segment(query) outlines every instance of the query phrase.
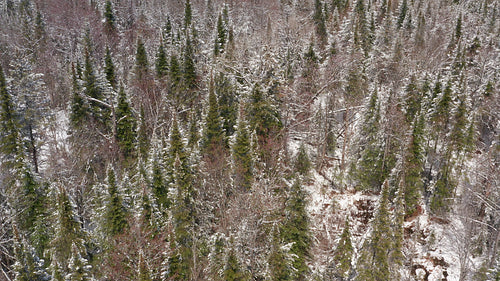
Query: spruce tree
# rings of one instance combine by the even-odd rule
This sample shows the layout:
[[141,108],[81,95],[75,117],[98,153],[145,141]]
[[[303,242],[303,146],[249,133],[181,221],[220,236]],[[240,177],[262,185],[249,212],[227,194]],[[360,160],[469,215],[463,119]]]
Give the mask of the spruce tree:
[[105,216],[105,228],[108,232],[109,236],[112,237],[121,233],[126,228],[128,224],[126,218],[126,211],[123,205],[121,196],[119,194],[115,176],[113,169],[109,169],[108,174],[108,197]]
[[108,32],[112,32],[115,31],[115,17],[113,13],[112,6],[112,4],[110,0],[107,0],[105,4],[104,19],[105,17],[105,27]]
[[241,115],[238,125],[238,129],[236,133],[236,140],[233,146],[234,171],[235,179],[235,185],[242,188],[244,190],[249,190],[252,184],[253,178],[253,163],[251,151],[250,137],[248,132],[246,122]]
[[231,250],[228,256],[225,270],[224,271],[224,280],[227,281],[242,281],[246,280],[244,274],[241,270],[238,260],[233,250]]
[[93,99],[89,101],[90,109],[91,116],[93,117],[93,121],[102,124],[106,122],[109,116],[109,108],[105,107],[99,102],[94,100],[102,101],[104,97],[103,91],[98,85],[98,83],[92,63],[90,53],[87,48],[85,52],[85,66],[83,75],[84,77],[84,95]]
[[306,176],[307,176],[311,167],[311,165],[307,152],[303,143],[302,143],[300,147],[297,155],[295,161],[295,171],[301,175]]
[[73,90],[72,88],[71,110],[70,115],[69,120],[70,118],[70,124],[73,129],[77,129],[81,127],[87,116],[88,112],[88,107],[81,95],[80,90],[80,86],[76,72],[75,68],[73,66],[72,71],[72,82]]
[[369,102],[360,133],[361,137],[359,145],[360,157],[355,172],[359,181],[360,189],[365,190],[379,190],[386,175],[384,174],[383,167],[382,146],[378,137],[378,132],[380,125],[380,115],[378,103],[378,95],[377,91],[374,91],[371,96]]
[[191,26],[192,20],[192,10],[190,2],[190,0],[186,0],[185,4],[184,17],[184,26],[185,30],[189,30],[187,29]]
[[82,257],[81,251],[77,245],[72,244],[71,249],[71,257],[69,261],[68,270],[69,272],[66,276],[65,280],[70,281],[88,281],[93,280],[91,276],[91,266],[86,258]]
[[136,149],[136,140],[137,136],[136,129],[136,120],[129,104],[123,87],[121,87],[118,98],[118,103],[116,111],[116,135],[119,146],[123,156],[127,159],[133,156]]
[[293,256],[292,266],[295,270],[293,274],[294,280],[305,280],[309,273],[309,269],[306,263],[310,256],[310,251],[311,240],[309,228],[309,220],[306,211],[306,196],[302,189],[300,181],[298,180],[291,186],[290,194],[285,207],[286,220],[282,228],[281,234],[284,242],[287,243],[293,243],[290,252]]
[[0,138],[0,154],[2,157],[2,163],[12,165],[16,157],[21,153],[19,144],[20,140],[20,136],[16,116],[15,108],[11,96],[8,91],[6,81],[3,71],[0,65]]
[[340,237],[340,240],[334,252],[334,256],[333,258],[336,265],[336,269],[337,273],[341,278],[346,279],[350,275],[352,268],[352,258],[354,254],[354,249],[351,241],[351,237],[349,224],[349,220],[346,218],[344,229]]
[[171,269],[170,276],[178,280],[190,280],[190,271],[194,254],[192,248],[193,244],[192,231],[195,217],[194,200],[194,191],[191,172],[189,168],[188,158],[184,149],[176,118],[174,118],[170,139],[170,158],[175,159],[173,164],[174,174],[174,182],[177,192],[173,208],[173,220],[175,236],[175,241],[176,247],[174,252],[170,259],[170,265]]
[[250,102],[248,116],[250,116],[249,124],[252,131],[255,130],[260,142],[267,141],[270,137],[274,137],[283,126],[281,122],[279,113],[267,99],[261,90],[259,85],[257,83],[251,93]]
[[212,83],[210,87],[208,101],[208,112],[206,118],[206,126],[204,130],[203,142],[203,146],[204,152],[210,154],[213,152],[225,147],[225,140],[224,135],[219,114],[219,107],[216,94]]
[[219,14],[217,22],[217,33],[215,41],[214,52],[215,56],[219,55],[219,54],[224,52],[225,48],[226,41],[227,35],[227,30],[223,21],[222,18],[221,14]]
[[439,172],[437,178],[434,188],[434,191],[431,199],[430,206],[431,212],[437,215],[442,216],[446,214],[450,210],[450,206],[452,202],[455,186],[455,182],[454,182],[450,173],[451,168],[449,163],[444,163]]
[[161,78],[168,74],[168,63],[163,43],[163,41],[161,41],[160,45],[157,52],[155,67],[156,65],[156,74],[158,78]]
[[140,113],[140,122],[137,135],[138,135],[137,141],[138,143],[138,151],[142,160],[146,159],[148,155],[149,145],[150,147],[150,141],[148,133],[148,127],[146,121],[146,119],[143,106],[141,106]]
[[358,274],[356,280],[369,281],[383,281],[390,280],[390,272],[389,257],[393,239],[391,229],[389,207],[389,187],[387,181],[386,181],[383,187],[378,210],[372,224],[373,230],[370,237],[365,242],[359,259],[358,260]]
[[137,280],[140,281],[152,281],[153,279],[151,278],[149,270],[145,261],[144,260],[144,256],[142,252],[140,252],[139,255],[138,268],[139,268],[138,272],[138,276]]
[[[192,90],[195,89],[196,85],[196,73],[192,43],[189,36],[189,34],[186,39],[186,44],[184,50],[184,56],[182,70],[182,74],[185,88]],[[186,101],[190,100],[192,98],[190,97],[186,97]]]
[[162,174],[162,170],[156,158],[153,162],[152,180],[151,184],[153,193],[159,206],[161,211],[164,212],[169,208],[171,203],[168,194],[168,187],[166,184]]
[[408,12],[408,7],[407,0],[403,0],[402,4],[401,5],[399,14],[397,24],[397,28],[401,28],[403,25],[405,19]]
[[403,183],[405,214],[406,216],[410,216],[415,213],[419,199],[423,191],[423,182],[422,178],[423,168],[423,134],[424,118],[422,114],[420,117],[415,119],[413,130],[406,154],[403,168],[404,178]]
[[142,79],[146,78],[148,74],[148,60],[146,50],[141,38],[139,38],[137,42],[135,65],[135,73],[137,81],[142,81]]
[[273,241],[271,247],[271,251],[268,258],[267,262],[269,267],[270,272],[270,280],[277,281],[283,281],[294,280],[291,274],[292,270],[291,266],[288,261],[286,256],[286,252],[282,248],[278,240],[278,236],[275,232],[272,236]]
[[218,98],[219,109],[219,113],[222,120],[222,126],[226,136],[228,138],[233,135],[235,130],[237,115],[237,99],[234,87],[226,76],[221,72],[215,80],[215,90],[219,99]]
[[114,89],[116,86],[115,68],[113,63],[110,50],[108,46],[106,46],[105,63],[105,65],[104,72],[107,80]]
[[13,267],[14,277],[14,281],[42,281],[49,280],[50,277],[46,271],[45,265],[43,260],[38,257],[35,252],[29,245],[25,239],[24,240],[14,226],[13,235],[14,256],[16,261]]

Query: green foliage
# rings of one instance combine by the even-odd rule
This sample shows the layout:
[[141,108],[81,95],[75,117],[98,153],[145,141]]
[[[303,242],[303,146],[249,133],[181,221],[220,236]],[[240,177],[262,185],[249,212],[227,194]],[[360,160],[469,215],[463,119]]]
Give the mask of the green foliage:
[[224,280],[227,281],[242,281],[246,280],[244,274],[241,270],[238,260],[234,253],[234,251],[230,251],[229,255],[228,256],[226,267],[224,271]]
[[449,210],[451,205],[455,188],[455,183],[452,179],[450,174],[450,170],[449,163],[444,163],[439,172],[435,185],[430,205],[431,212],[437,215],[445,215]]
[[285,243],[293,243],[290,251],[293,256],[292,266],[295,270],[293,274],[295,280],[306,280],[309,269],[306,263],[310,256],[310,250],[311,240],[309,226],[309,221],[306,210],[306,196],[302,189],[300,181],[297,180],[291,187],[290,194],[285,207],[286,219],[281,231],[282,238]]
[[220,54],[220,53],[224,53],[227,35],[228,32],[220,14],[219,14],[217,22],[217,33],[215,41],[214,50],[214,55],[216,56]]
[[252,131],[255,130],[260,142],[264,141],[277,134],[282,127],[283,126],[281,122],[279,113],[266,98],[262,92],[259,85],[256,83],[252,92],[250,99],[250,109],[248,113],[250,117],[250,128]]
[[64,280],[71,281],[83,281],[92,280],[90,271],[91,267],[87,259],[81,256],[81,251],[76,244],[72,244],[71,249],[71,256],[68,267],[69,268],[69,272]]
[[156,74],[158,78],[161,78],[168,74],[168,63],[163,43],[162,41],[158,49],[156,57],[156,64],[155,62],[156,69]]
[[106,48],[105,61],[105,65],[104,72],[107,80],[114,89],[116,87],[116,83],[115,68],[112,59],[110,50],[108,46]]
[[19,145],[20,137],[18,126],[16,119],[16,114],[14,105],[11,96],[8,91],[6,82],[3,70],[0,65],[0,152],[4,158],[2,162],[6,164],[13,164],[14,159],[21,153]]
[[219,107],[216,94],[213,85],[209,89],[208,112],[206,118],[206,126],[204,131],[203,142],[203,149],[206,153],[210,153],[218,150],[222,148],[225,148],[226,144],[225,135],[222,126],[219,114]]
[[110,0],[107,0],[105,4],[104,19],[105,17],[105,28],[109,31],[113,31],[116,29],[115,24],[115,17],[113,13],[112,6],[112,4]]
[[145,78],[148,74],[148,64],[149,66],[146,50],[141,38],[139,38],[137,42],[135,65],[135,73],[137,81],[140,81]]
[[351,238],[349,223],[349,219],[346,219],[344,229],[340,237],[340,240],[334,252],[334,256],[333,258],[336,265],[337,270],[338,274],[343,278],[347,278],[352,270],[352,258],[354,254],[354,249],[352,245]]
[[[184,51],[184,58],[183,62],[182,73],[184,84],[184,86],[188,89],[192,90],[196,88],[196,73],[195,64],[193,56],[194,56],[192,43],[189,37],[190,36],[187,36],[186,41],[186,43]],[[186,97],[186,100],[191,100],[191,97]]]
[[47,273],[42,259],[41,261],[34,251],[25,240],[21,238],[16,228],[14,228],[13,247],[14,245],[14,255],[16,262],[13,267],[13,269],[15,276],[14,281],[40,281],[49,280],[50,277]]
[[233,146],[234,171],[235,177],[235,185],[240,187],[244,190],[249,190],[251,187],[253,179],[253,162],[251,150],[251,146],[250,139],[246,123],[242,116],[240,116],[240,120],[238,124],[238,129],[236,133],[236,140]]
[[408,7],[407,0],[403,0],[403,1],[400,7],[400,10],[397,23],[397,27],[400,28],[402,27],[405,19],[408,12]]
[[89,102],[90,108],[90,112],[94,122],[101,124],[105,124],[109,117],[109,108],[106,107],[101,103],[97,101],[103,101],[104,97],[103,91],[98,85],[97,78],[95,74],[90,55],[88,49],[86,49],[85,56],[85,67],[83,75],[84,77],[84,95],[92,99]]
[[271,250],[271,252],[268,258],[268,264],[270,271],[270,280],[277,281],[283,281],[294,280],[292,277],[292,269],[287,259],[285,251],[281,248],[276,238],[274,238],[273,244]]
[[105,228],[108,232],[111,237],[119,234],[123,232],[128,225],[126,217],[126,211],[123,205],[121,196],[118,191],[114,172],[111,168],[108,172],[108,197],[105,216]]
[[171,134],[170,147],[170,157],[175,160],[173,164],[174,174],[174,185],[177,189],[177,192],[173,208],[173,218],[176,248],[169,262],[171,270],[169,275],[176,280],[190,280],[190,276],[194,253],[192,249],[193,243],[192,230],[194,223],[195,216],[194,201],[194,192],[192,178],[192,173],[189,168],[188,158],[184,149],[176,118],[174,118]]
[[315,11],[313,15],[313,19],[316,26],[316,32],[322,44],[326,43],[327,37],[327,33],[325,21],[325,16],[323,12],[323,6],[320,0],[315,0]]
[[414,80],[412,78],[412,81],[406,86],[405,104],[406,113],[405,111],[406,118],[407,123],[412,123],[414,118],[417,116],[421,109],[422,95],[417,86]]
[[151,281],[153,280],[150,275],[150,272],[145,261],[144,262],[144,257],[142,253],[142,251],[139,255],[139,263],[138,261],[139,272],[137,280],[140,281]]
[[184,17],[184,26],[186,30],[187,30],[190,25],[191,25],[192,21],[192,10],[190,2],[190,0],[186,0],[185,4]]
[[462,15],[460,14],[457,20],[456,26],[455,29],[455,39],[457,42],[460,38],[462,34]]
[[393,245],[392,241],[393,237],[390,225],[390,215],[388,206],[389,200],[389,189],[387,181],[383,188],[378,211],[373,222],[372,221],[373,230],[370,238],[364,243],[358,263],[358,275],[356,280],[371,281],[371,280],[380,281],[391,280],[389,258],[391,253],[391,249]]
[[405,158],[405,162],[403,167],[404,179],[404,195],[405,213],[408,217],[416,212],[418,201],[423,191],[423,182],[422,178],[423,168],[423,134],[424,118],[422,114],[418,119],[415,119],[411,139]]
[[362,123],[360,145],[359,149],[361,153],[355,172],[356,176],[359,181],[359,188],[362,190],[379,190],[388,173],[384,168],[383,148],[378,136],[380,125],[380,115],[378,103],[378,95],[377,91],[374,91],[370,98],[367,110],[364,117],[364,122]]
[[295,171],[304,176],[308,175],[311,167],[311,163],[308,156],[307,152],[303,143],[302,143],[297,154],[295,162]]
[[219,112],[222,123],[222,127],[225,133],[225,136],[228,138],[234,134],[235,130],[237,115],[237,99],[234,87],[231,83],[228,78],[226,78],[222,72],[215,78],[215,90],[218,96]]
[[136,129],[136,120],[129,104],[123,87],[121,87],[118,98],[118,105],[116,111],[116,137],[121,151],[126,160],[127,159],[133,156],[136,148],[136,140],[137,136]]
[[138,135],[138,150],[140,155],[143,160],[147,158],[149,148],[150,144],[150,141],[148,133],[148,129],[145,116],[144,110],[142,106],[141,105],[140,114],[140,123],[137,135]]
[[165,182],[162,174],[162,170],[156,158],[153,162],[152,183],[151,182],[153,194],[155,195],[157,202],[162,211],[166,211],[170,206],[171,202],[168,196],[168,188]]
[[464,97],[460,98],[460,102],[453,118],[454,122],[453,127],[451,131],[451,137],[452,147],[458,152],[462,151],[467,145],[467,140],[468,136],[467,127],[468,120],[467,119],[468,112],[465,104]]

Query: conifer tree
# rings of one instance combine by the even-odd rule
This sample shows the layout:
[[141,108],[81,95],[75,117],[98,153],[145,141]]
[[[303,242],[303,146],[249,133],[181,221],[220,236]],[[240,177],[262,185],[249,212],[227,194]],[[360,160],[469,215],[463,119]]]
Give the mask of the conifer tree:
[[203,148],[205,152],[210,153],[217,150],[219,148],[224,148],[225,146],[224,132],[223,131],[219,114],[219,107],[216,94],[212,83],[209,90],[208,111],[206,118],[206,127],[204,131],[203,142]]
[[323,11],[323,6],[320,0],[315,0],[315,10],[313,15],[313,19],[316,26],[316,32],[319,38],[321,43],[324,44],[326,41],[327,33],[325,21],[325,15]]
[[423,182],[422,178],[423,166],[423,134],[424,118],[421,114],[420,117],[415,120],[411,139],[406,154],[403,168],[404,178],[403,182],[405,214],[407,216],[412,215],[416,210],[418,201],[423,191]]
[[140,252],[139,255],[138,267],[139,269],[137,281],[152,281],[149,270],[145,261],[144,260],[144,256],[142,252]]
[[270,253],[268,259],[268,264],[270,271],[270,280],[277,281],[283,281],[294,280],[291,275],[292,270],[290,265],[287,259],[285,251],[280,246],[277,235],[278,234],[274,233],[272,238],[273,240]]
[[219,99],[218,98],[219,109],[219,113],[222,120],[222,126],[226,136],[228,138],[233,135],[235,130],[237,115],[237,99],[235,91],[233,86],[227,77],[221,72],[217,77],[215,81],[215,90]]
[[57,264],[62,274],[68,266],[68,262],[71,257],[71,251],[73,243],[79,247],[83,246],[83,233],[81,227],[81,222],[76,218],[71,201],[63,187],[59,187],[56,205],[56,220],[54,232],[54,238],[50,244],[52,248],[51,251],[51,264]]
[[118,98],[118,103],[116,111],[116,135],[119,145],[121,151],[126,159],[134,155],[135,148],[137,135],[136,130],[136,120],[129,104],[123,87],[121,86]]
[[440,170],[438,174],[433,193],[430,205],[431,212],[437,215],[445,215],[449,211],[452,201],[455,187],[455,183],[452,179],[450,172],[451,167],[449,163],[444,163]]
[[412,78],[411,82],[407,85],[406,89],[405,102],[406,114],[406,118],[407,122],[412,123],[415,116],[417,116],[420,111],[421,106],[422,96],[413,78]]
[[148,129],[146,121],[146,119],[143,106],[141,106],[140,113],[140,122],[137,135],[138,135],[137,142],[138,140],[138,151],[142,160],[145,160],[147,157],[150,144],[150,140],[148,134]]
[[91,266],[86,258],[82,257],[80,250],[78,246],[72,243],[71,250],[71,257],[69,261],[68,269],[69,273],[67,274],[65,279],[68,281],[89,281],[94,279],[91,276],[90,269],[91,271]]
[[354,253],[354,249],[351,241],[351,237],[349,223],[349,219],[346,219],[344,229],[341,235],[340,240],[335,250],[333,259],[336,265],[337,270],[337,274],[344,279],[348,277],[352,269],[352,258]]
[[364,244],[358,263],[358,274],[356,280],[371,281],[381,281],[390,280],[390,272],[389,257],[393,239],[390,224],[390,215],[388,206],[389,198],[389,187],[387,181],[386,181],[382,189],[382,193],[378,210],[376,215],[372,223],[373,230],[370,237]]
[[382,156],[382,149],[377,134],[378,134],[380,117],[378,102],[378,95],[377,91],[374,91],[370,98],[367,110],[365,114],[361,130],[361,137],[359,150],[361,151],[360,159],[358,162],[356,169],[357,178],[359,178],[360,188],[364,190],[379,190],[385,177],[383,170]]
[[162,212],[166,211],[170,206],[171,202],[168,196],[168,188],[163,177],[162,172],[160,165],[156,159],[153,161],[153,165],[152,184],[151,182],[153,194],[155,195],[157,202]]
[[310,252],[309,252],[311,241],[309,229],[309,220],[306,211],[306,198],[301,186],[301,182],[297,180],[291,187],[290,194],[285,208],[286,216],[286,220],[282,228],[282,238],[285,243],[293,243],[290,251],[293,256],[292,266],[295,270],[293,274],[294,280],[306,280],[309,269],[306,263],[310,256]]
[[467,128],[467,109],[464,101],[464,97],[461,97],[459,104],[455,113],[453,117],[454,121],[453,127],[451,131],[451,139],[452,143],[451,144],[454,149],[458,152],[462,151],[466,145],[467,133],[468,135]]
[[186,31],[190,25],[191,27],[192,17],[192,10],[190,2],[190,0],[186,0],[185,4],[184,17],[184,27]]
[[91,98],[96,100],[92,100],[91,99],[89,103],[90,107],[90,112],[95,122],[103,124],[106,122],[109,116],[109,110],[106,106],[105,108],[100,102],[94,101],[97,100],[102,101],[104,97],[102,89],[98,85],[97,78],[95,74],[90,55],[90,53],[87,48],[85,52],[85,66],[83,75],[84,77],[84,95]]
[[22,238],[16,228],[14,227],[13,233],[14,247],[14,254],[16,261],[13,267],[14,272],[15,276],[14,281],[40,281],[49,280],[50,276],[47,274],[46,269],[44,265],[44,261],[40,259],[26,241],[26,240]]
[[280,119],[279,112],[275,110],[270,102],[266,98],[263,93],[258,84],[256,84],[251,94],[250,101],[250,109],[248,113],[251,117],[249,121],[251,131],[255,130],[260,142],[265,141],[275,134],[282,128],[282,124]]
[[72,84],[73,84],[71,104],[70,121],[71,126],[75,129],[82,127],[82,122],[85,120],[88,113],[88,109],[87,105],[82,97],[80,93],[80,87],[75,69],[73,66],[72,71]]
[[299,149],[295,162],[295,171],[301,175],[306,176],[309,172],[311,165],[307,152],[303,143],[302,143]]
[[190,147],[192,149],[196,148],[199,138],[199,134],[198,130],[196,114],[193,110],[190,115],[190,123],[189,132],[188,147]]
[[407,0],[403,0],[402,4],[401,5],[399,14],[397,23],[397,27],[400,28],[402,27],[408,11],[408,7]]
[[214,55],[216,56],[220,54],[220,53],[224,53],[227,35],[227,30],[222,19],[222,18],[221,14],[219,14],[217,22],[217,33],[215,41],[214,50]]
[[122,199],[118,191],[115,175],[113,169],[109,169],[108,174],[108,200],[106,208],[105,221],[105,227],[109,234],[111,238],[112,237],[123,232],[123,231],[128,225],[126,218],[126,212],[122,202]]
[[112,59],[110,50],[108,46],[106,46],[105,63],[105,65],[104,72],[107,80],[114,89],[116,85],[115,68]]
[[[192,42],[191,41],[189,35],[187,35],[186,41],[186,45],[184,51],[184,57],[182,70],[182,74],[184,82],[184,86],[188,89],[193,90],[196,86],[196,73],[193,50]],[[190,97],[186,97],[186,100],[190,100],[192,98]]]
[[224,280],[227,281],[242,281],[246,280],[244,274],[241,270],[238,260],[233,250],[231,250],[228,256],[225,270],[224,271]]
[[168,63],[163,43],[163,41],[161,41],[157,53],[155,67],[156,65],[156,74],[158,78],[161,78],[168,74]]
[[191,173],[187,157],[179,130],[176,118],[174,118],[170,139],[170,157],[175,160],[173,164],[174,174],[174,185],[177,190],[173,211],[173,217],[175,236],[175,241],[176,247],[174,252],[170,259],[170,267],[171,269],[170,276],[178,280],[190,280],[190,270],[192,266],[193,252],[192,248],[193,240],[191,231],[194,223],[195,214],[194,205],[194,192]]
[[112,6],[112,4],[110,0],[107,0],[105,4],[104,19],[105,17],[105,27],[108,32],[112,32],[115,31],[115,17],[113,13]]
[[176,106],[180,104],[180,99],[179,95],[181,90],[181,77],[182,79],[181,72],[179,62],[176,55],[174,54],[173,54],[170,59],[170,73],[169,71],[170,84],[171,92],[175,102],[176,102]]
[[137,81],[140,81],[145,78],[148,74],[148,60],[146,50],[141,38],[139,38],[137,42],[136,55],[136,60],[135,73]]
[[250,138],[248,132],[246,122],[241,115],[238,125],[238,129],[236,133],[236,140],[233,146],[234,171],[235,177],[235,185],[240,187],[244,190],[249,190],[252,184],[253,178],[253,168],[252,170],[253,163],[252,159],[251,150]]
[[18,126],[16,119],[16,115],[15,108],[11,96],[8,91],[6,81],[3,70],[0,65],[0,137],[0,154],[3,158],[2,163],[7,164],[14,164],[14,159],[21,153],[19,145],[20,138]]

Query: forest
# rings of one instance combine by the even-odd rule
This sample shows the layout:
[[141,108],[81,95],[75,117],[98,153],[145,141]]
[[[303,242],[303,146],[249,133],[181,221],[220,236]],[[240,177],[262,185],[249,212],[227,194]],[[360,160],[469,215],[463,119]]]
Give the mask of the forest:
[[236,281],[307,280],[404,281],[417,280],[500,281],[500,0],[0,0],[0,281],[165,280],[215,280]]

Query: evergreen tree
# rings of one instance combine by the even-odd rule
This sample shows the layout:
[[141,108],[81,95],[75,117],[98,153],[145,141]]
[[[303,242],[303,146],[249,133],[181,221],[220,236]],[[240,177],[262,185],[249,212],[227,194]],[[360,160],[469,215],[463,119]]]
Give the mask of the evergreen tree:
[[139,255],[139,259],[138,266],[139,270],[138,277],[137,281],[152,281],[149,270],[145,261],[144,260],[144,256],[142,252],[140,252]]
[[120,149],[126,159],[134,155],[135,148],[137,135],[136,130],[136,120],[129,104],[123,87],[121,87],[119,92],[118,103],[116,111],[116,135]]
[[237,258],[235,255],[233,250],[231,250],[228,256],[226,267],[224,271],[224,280],[227,281],[242,281],[246,280],[243,272],[241,271],[239,263]]
[[113,169],[109,169],[108,174],[108,200],[106,208],[105,219],[105,228],[108,232],[111,237],[121,233],[126,228],[128,224],[126,218],[126,211],[123,205],[121,196],[118,191],[115,175]]
[[462,15],[460,14],[457,20],[456,26],[455,29],[455,36],[454,36],[456,41],[458,41],[460,38],[462,34]]
[[439,172],[437,178],[434,189],[430,205],[431,212],[437,215],[445,215],[449,211],[452,201],[455,187],[455,183],[452,179],[450,172],[451,168],[449,163],[444,163]]
[[462,151],[466,147],[467,137],[468,132],[467,131],[467,109],[464,101],[465,97],[462,97],[457,108],[453,118],[454,122],[453,127],[451,131],[451,144],[454,149],[458,152]]
[[419,199],[423,191],[423,182],[422,178],[423,168],[423,134],[424,118],[422,114],[418,119],[415,119],[411,138],[405,158],[405,161],[403,167],[404,178],[403,182],[405,214],[406,216],[410,216],[415,213]]
[[219,55],[220,53],[224,53],[227,35],[227,31],[226,27],[223,22],[221,14],[219,14],[217,22],[217,33],[215,42],[214,51],[215,56]]
[[83,244],[83,233],[81,227],[81,222],[76,218],[71,201],[63,187],[59,187],[59,191],[57,195],[56,210],[56,220],[54,232],[54,238],[51,242],[51,261],[52,265],[57,264],[62,274],[68,266],[68,262],[71,257],[71,251],[73,243],[80,248]]
[[[189,90],[195,89],[196,85],[196,74],[195,63],[193,58],[194,54],[193,53],[193,49],[191,41],[189,35],[188,35],[186,39],[186,45],[184,51],[184,57],[182,70],[184,85],[187,89],[191,89]],[[187,100],[191,99],[191,97],[188,97]]]
[[420,112],[422,99],[422,95],[417,87],[417,86],[413,78],[412,78],[411,82],[407,85],[406,90],[405,100],[406,118],[407,122],[411,124],[413,120],[418,114]]
[[259,85],[256,83],[252,92],[250,99],[250,108],[248,114],[251,117],[249,121],[251,131],[255,130],[260,142],[266,141],[272,136],[277,133],[282,128],[282,124],[280,118],[279,113],[265,97],[261,90]]
[[175,160],[173,165],[174,173],[174,185],[177,190],[173,212],[173,217],[176,249],[170,259],[170,276],[178,280],[190,280],[190,270],[192,266],[193,258],[194,254],[192,248],[193,244],[192,231],[195,216],[194,203],[194,192],[192,180],[192,175],[189,166],[188,159],[183,147],[182,138],[177,124],[177,120],[174,118],[170,139],[170,157]]
[[270,279],[274,281],[283,281],[294,280],[291,275],[292,270],[291,266],[287,260],[286,254],[284,250],[280,246],[278,241],[277,234],[273,234],[273,241],[270,254],[268,258],[268,264],[270,271]]
[[20,136],[16,119],[16,114],[14,105],[11,96],[8,91],[6,82],[3,70],[0,65],[0,138],[0,155],[3,155],[2,163],[12,165],[21,152],[19,146]]
[[190,126],[189,131],[188,148],[189,146],[192,150],[193,149],[197,146],[199,138],[199,134],[198,130],[196,114],[193,110],[190,115]]
[[226,144],[219,114],[219,107],[215,91],[214,90],[213,84],[212,84],[209,91],[208,112],[206,118],[206,126],[204,131],[203,144],[203,148],[205,152],[210,153],[216,151],[221,148],[224,148]]
[[234,88],[229,79],[225,77],[222,71],[217,77],[215,81],[215,90],[219,98],[218,102],[219,106],[219,113],[222,120],[222,126],[226,136],[228,138],[233,135],[235,130],[237,115],[237,99],[236,94]]
[[90,108],[90,112],[95,122],[101,123],[105,123],[109,116],[109,109],[105,107],[99,102],[94,100],[102,101],[104,97],[102,89],[98,85],[97,78],[95,74],[91,59],[90,54],[87,47],[85,54],[85,67],[83,75],[84,77],[84,95],[93,99],[89,101]]
[[290,194],[285,208],[286,216],[286,220],[282,228],[282,237],[285,243],[293,243],[290,251],[293,256],[292,266],[295,270],[293,274],[294,280],[305,280],[309,272],[309,269],[306,262],[310,256],[309,252],[311,241],[309,229],[309,220],[306,211],[306,196],[302,189],[300,182],[298,180],[291,186]]
[[191,26],[192,20],[192,10],[190,2],[190,0],[186,0],[184,14],[184,24],[185,30],[188,30],[188,27]]
[[379,190],[386,175],[384,174],[383,165],[382,148],[378,136],[380,117],[378,102],[378,95],[377,91],[374,91],[370,98],[367,110],[365,114],[361,130],[361,137],[359,147],[361,154],[355,171],[361,188],[363,190]]
[[105,27],[108,32],[116,31],[115,30],[115,17],[113,13],[112,6],[112,4],[110,0],[107,0],[105,4],[104,19],[105,17]]
[[162,40],[159,47],[157,53],[155,67],[156,65],[156,74],[158,78],[161,78],[168,74],[168,63],[163,43],[163,41]]
[[176,105],[179,106],[181,101],[179,95],[181,91],[181,77],[182,79],[181,72],[179,62],[176,55],[173,54],[170,59],[170,70],[169,74],[170,82],[171,94],[174,100]]
[[158,204],[162,212],[166,211],[170,206],[171,202],[168,196],[168,188],[163,177],[162,172],[160,165],[156,159],[153,161],[152,182],[152,191],[156,198]]
[[302,143],[299,149],[295,162],[295,171],[304,176],[308,175],[311,165],[307,152],[303,143]]
[[252,170],[253,163],[252,159],[250,139],[247,128],[246,123],[242,116],[240,116],[240,120],[238,124],[238,129],[236,133],[236,140],[233,146],[234,171],[235,177],[235,185],[242,188],[244,190],[249,190],[251,187],[253,179],[253,168]]
[[408,12],[408,7],[407,0],[403,0],[402,4],[401,4],[399,16],[398,15],[397,27],[400,28],[402,27],[405,19]]
[[373,230],[369,239],[364,243],[361,255],[358,261],[358,275],[356,280],[371,281],[380,281],[391,280],[390,275],[389,257],[393,239],[390,224],[390,215],[388,206],[389,198],[389,188],[386,180],[382,189],[382,193],[378,210],[373,222],[372,221]]
[[352,245],[351,238],[349,223],[349,219],[346,219],[345,227],[341,235],[340,240],[335,250],[334,255],[334,261],[336,265],[338,275],[345,280],[348,277],[352,269],[352,258],[354,253],[354,249]]
[[140,81],[148,76],[148,60],[146,50],[141,38],[139,38],[137,42],[136,55],[136,60],[135,73],[137,81]]
[[319,38],[321,43],[323,44],[326,42],[327,38],[327,33],[325,21],[325,15],[323,12],[323,6],[320,0],[315,0],[315,10],[313,15],[313,19],[316,26],[316,32]]
[[30,248],[28,243],[20,236],[15,226],[13,231],[14,237],[13,236],[14,244],[14,254],[16,261],[13,266],[13,270],[15,275],[14,281],[42,281],[49,280],[50,278],[46,271],[43,260],[40,259],[36,254],[34,250]]
[[76,244],[72,244],[71,249],[71,257],[69,261],[69,265],[68,266],[69,272],[66,276],[65,280],[70,281],[82,281],[93,280],[91,276],[91,266],[86,258],[82,257],[80,250]]
[[104,72],[107,80],[114,89],[116,85],[115,68],[112,59],[110,50],[108,46],[106,48],[105,61],[105,65]]

